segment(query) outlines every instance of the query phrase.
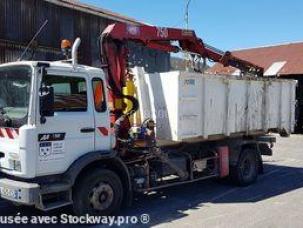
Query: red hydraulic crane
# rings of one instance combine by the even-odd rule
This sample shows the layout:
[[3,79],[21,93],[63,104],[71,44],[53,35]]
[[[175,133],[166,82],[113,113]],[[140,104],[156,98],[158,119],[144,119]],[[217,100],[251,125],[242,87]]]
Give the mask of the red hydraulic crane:
[[[117,23],[108,26],[103,32],[100,39],[101,61],[104,69],[107,70],[108,76],[109,84],[113,92],[112,96],[113,100],[116,98],[125,98],[131,100],[135,106],[132,111],[136,111],[138,103],[134,97],[130,97],[122,94],[122,87],[127,76],[128,60],[128,55],[127,42],[130,41],[139,43],[149,48],[169,52],[176,52],[185,51],[199,56],[203,58],[207,58],[215,62],[221,63],[225,66],[232,66],[241,70],[241,72],[261,76],[263,75],[263,68],[249,62],[233,56],[231,52],[223,52],[212,47],[204,43],[201,39],[197,37],[194,31],[181,29],[159,27],[144,25],[133,25],[122,23]],[[173,45],[173,41],[178,42],[179,46]]]

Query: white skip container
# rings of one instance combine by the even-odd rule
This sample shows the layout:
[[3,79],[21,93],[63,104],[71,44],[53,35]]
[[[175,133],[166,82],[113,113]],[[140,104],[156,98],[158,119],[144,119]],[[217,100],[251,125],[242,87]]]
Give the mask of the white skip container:
[[140,107],[140,116],[141,120],[151,117],[155,120],[157,128],[157,138],[160,140],[169,140],[176,141],[202,139],[206,140],[215,137],[227,137],[235,135],[249,135],[262,134],[266,133],[270,130],[279,131],[290,133],[294,130],[295,120],[295,106],[296,104],[295,93],[297,81],[293,80],[270,79],[266,78],[260,79],[240,79],[229,76],[205,75],[197,73],[183,72],[178,71],[163,73],[146,74],[141,67],[134,70],[137,89],[137,95],[139,99]]

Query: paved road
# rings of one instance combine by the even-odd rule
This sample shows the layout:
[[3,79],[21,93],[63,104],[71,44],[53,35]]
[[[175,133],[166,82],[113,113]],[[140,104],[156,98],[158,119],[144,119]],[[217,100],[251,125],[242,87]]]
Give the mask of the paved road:
[[[151,221],[150,225],[160,227],[230,227],[234,228],[239,227],[303,227],[303,135],[293,135],[289,138],[279,138],[274,150],[274,157],[264,157],[265,165],[265,174],[260,177],[257,183],[251,186],[243,188],[225,184],[220,184],[214,181],[207,181],[191,184],[170,189],[151,195],[137,198],[132,208],[122,211],[122,215],[139,215],[146,213],[150,215]],[[19,212],[23,215],[42,215],[44,214],[34,209],[22,208],[19,209],[5,202],[0,202],[0,215],[14,215]],[[62,210],[53,212],[51,214],[70,213],[70,209],[66,208]]]

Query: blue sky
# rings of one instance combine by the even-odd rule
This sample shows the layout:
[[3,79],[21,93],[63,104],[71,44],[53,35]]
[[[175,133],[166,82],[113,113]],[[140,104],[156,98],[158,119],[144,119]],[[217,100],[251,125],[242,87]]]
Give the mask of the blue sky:
[[[281,43],[299,41],[303,41],[303,0],[201,0],[191,0],[190,9],[190,28],[196,30],[197,34],[207,43],[224,50],[230,50]],[[160,26],[184,27],[184,10],[186,0],[81,0],[82,2],[101,7],[149,23]]]

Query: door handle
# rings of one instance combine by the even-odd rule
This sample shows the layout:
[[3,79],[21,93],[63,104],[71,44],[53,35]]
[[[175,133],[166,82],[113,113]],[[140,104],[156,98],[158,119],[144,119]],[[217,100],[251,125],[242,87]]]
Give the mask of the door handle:
[[89,128],[83,128],[79,131],[82,133],[90,133],[95,131],[95,128],[91,128],[87,127]]

